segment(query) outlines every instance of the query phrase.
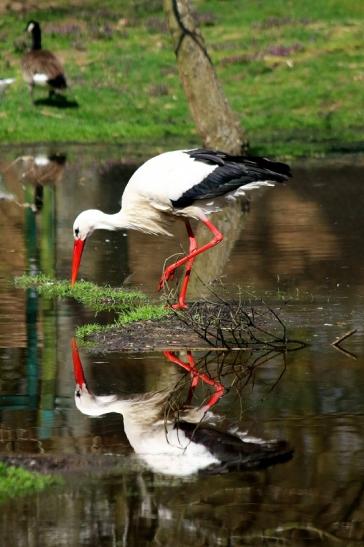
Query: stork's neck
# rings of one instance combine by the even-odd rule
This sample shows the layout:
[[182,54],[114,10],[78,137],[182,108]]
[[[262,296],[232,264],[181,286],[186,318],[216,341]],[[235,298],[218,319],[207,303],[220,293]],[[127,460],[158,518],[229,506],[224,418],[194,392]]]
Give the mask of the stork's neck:
[[112,214],[103,213],[102,211],[98,211],[97,218],[95,224],[95,229],[118,230],[131,228],[132,226],[130,222],[124,212],[121,209],[118,213]]
[[75,399],[76,405],[83,414],[91,416],[101,416],[110,413],[119,413],[123,416],[128,407],[128,403],[121,400],[114,395],[96,396],[90,394],[85,386],[83,386],[80,398],[76,397]]

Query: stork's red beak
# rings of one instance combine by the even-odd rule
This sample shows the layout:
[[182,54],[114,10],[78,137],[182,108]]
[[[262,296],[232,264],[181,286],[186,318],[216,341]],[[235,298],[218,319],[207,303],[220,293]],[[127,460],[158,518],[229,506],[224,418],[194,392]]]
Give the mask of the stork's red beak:
[[71,285],[73,286],[77,278],[79,268],[83,251],[86,239],[85,240],[77,239],[74,242],[73,255],[72,266],[72,270]]
[[72,356],[73,362],[74,376],[76,384],[80,386],[81,387],[86,384],[86,380],[84,374],[84,373],[77,346],[75,339],[72,339],[71,345],[72,349]]

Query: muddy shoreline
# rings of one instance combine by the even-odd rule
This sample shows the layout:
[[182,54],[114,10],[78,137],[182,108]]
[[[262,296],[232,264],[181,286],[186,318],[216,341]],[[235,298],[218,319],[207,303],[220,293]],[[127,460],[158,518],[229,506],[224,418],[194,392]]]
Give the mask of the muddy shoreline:
[[277,313],[272,309],[265,306],[245,306],[236,301],[222,302],[212,302],[200,301],[194,303],[185,312],[176,312],[166,317],[159,319],[134,322],[105,332],[96,333],[87,338],[87,342],[91,345],[90,350],[106,352],[120,351],[133,352],[142,352],[168,350],[182,350],[186,349],[205,350],[212,349],[222,351],[254,349],[260,349],[270,343],[282,346],[287,343],[285,328]]

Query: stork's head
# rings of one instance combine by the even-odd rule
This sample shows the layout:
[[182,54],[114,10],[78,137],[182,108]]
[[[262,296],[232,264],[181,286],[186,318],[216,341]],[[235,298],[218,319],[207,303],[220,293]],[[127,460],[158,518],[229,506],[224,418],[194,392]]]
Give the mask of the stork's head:
[[81,360],[79,354],[77,344],[75,339],[72,339],[71,345],[72,349],[72,357],[74,374],[75,384],[75,402],[77,407],[82,411],[84,407],[90,406],[88,401],[92,402],[93,396],[89,391],[86,385],[86,381]]
[[101,217],[103,213],[97,210],[87,210],[80,213],[75,220],[73,226],[74,246],[73,250],[72,273],[71,284],[73,286],[77,278],[80,263],[86,240],[99,225]]
[[83,241],[97,229],[101,219],[104,215],[101,211],[93,209],[89,209],[91,210],[86,210],[80,213],[75,220],[73,226],[73,232],[75,240],[81,239]]
[[77,344],[74,338],[71,342],[74,377],[76,383],[75,390],[75,403],[78,409],[84,414],[91,416],[100,416],[107,413],[112,412],[111,406],[117,399],[116,395],[102,396],[95,396],[88,390],[82,364],[78,350]]

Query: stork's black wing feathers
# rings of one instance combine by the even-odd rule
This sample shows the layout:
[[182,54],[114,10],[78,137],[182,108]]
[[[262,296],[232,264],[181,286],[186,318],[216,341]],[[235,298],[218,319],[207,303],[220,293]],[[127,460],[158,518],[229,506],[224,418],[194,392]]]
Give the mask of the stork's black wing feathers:
[[286,441],[282,440],[273,440],[262,443],[244,441],[235,435],[206,426],[201,425],[199,426],[190,422],[180,421],[174,426],[183,431],[188,439],[204,446],[221,462],[212,466],[208,471],[213,473],[220,472],[224,472],[236,470],[261,469],[273,464],[287,461],[292,458],[293,451]]
[[287,177],[291,177],[291,173],[290,166],[284,163],[274,161],[264,157],[254,156],[234,155],[230,155],[224,152],[206,149],[194,149],[186,152],[192,159],[218,165],[223,165],[230,162],[239,163],[243,163],[255,165],[263,169],[268,169],[279,172]]
[[176,208],[183,208],[192,204],[195,200],[204,199],[209,199],[224,195],[250,183],[266,181],[279,182],[286,181],[291,175],[290,167],[286,164],[279,162],[272,161],[266,158],[250,156],[235,156],[216,151],[204,149],[198,149],[185,152],[192,158],[197,161],[201,161],[212,165],[216,165],[216,169],[212,172],[200,182],[185,192],[176,200],[172,201],[172,205]]

